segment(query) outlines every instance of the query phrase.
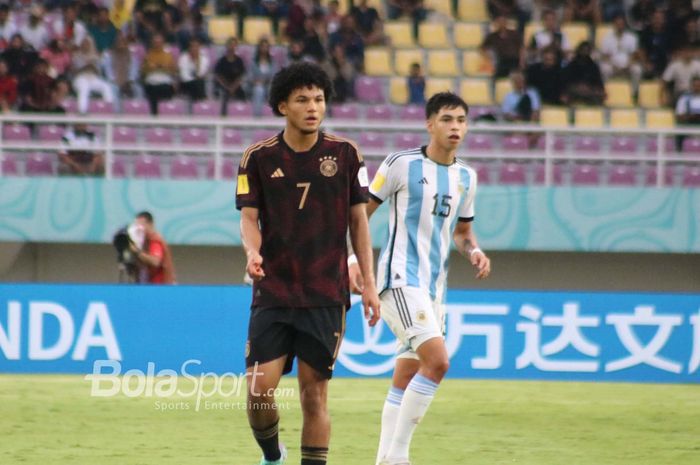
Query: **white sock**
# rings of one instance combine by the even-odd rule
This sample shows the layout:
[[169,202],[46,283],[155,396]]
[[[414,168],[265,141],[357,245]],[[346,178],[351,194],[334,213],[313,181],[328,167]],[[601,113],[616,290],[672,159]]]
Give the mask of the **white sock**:
[[416,374],[409,384],[405,392],[401,405],[394,433],[387,457],[395,461],[396,459],[408,460],[410,444],[412,437],[417,425],[421,421],[434,397],[438,384],[426,378],[419,374]]
[[391,443],[399,413],[404,391],[398,388],[392,386],[387,395],[384,405],[382,414],[380,440],[377,455],[376,464],[378,465],[385,458]]

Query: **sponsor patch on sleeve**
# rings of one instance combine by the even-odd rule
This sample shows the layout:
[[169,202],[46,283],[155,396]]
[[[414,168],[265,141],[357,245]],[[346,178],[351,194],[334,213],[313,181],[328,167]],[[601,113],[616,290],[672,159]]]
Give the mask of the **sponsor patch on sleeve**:
[[244,175],[238,175],[237,190],[237,195],[245,195],[249,193],[249,185],[247,175],[243,174]]
[[363,187],[367,187],[369,186],[369,182],[367,169],[364,165],[359,169],[358,174],[358,180],[361,186]]
[[383,186],[385,182],[385,178],[382,174],[378,173],[375,176],[371,186],[370,189],[373,192],[379,192]]

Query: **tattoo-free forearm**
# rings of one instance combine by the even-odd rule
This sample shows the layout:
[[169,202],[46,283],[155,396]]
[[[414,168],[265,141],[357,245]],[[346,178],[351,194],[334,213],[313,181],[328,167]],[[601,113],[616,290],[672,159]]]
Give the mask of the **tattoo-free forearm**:
[[256,209],[244,208],[241,214],[241,221],[240,225],[241,233],[241,237],[244,249],[247,255],[252,252],[259,253],[262,242],[262,236],[258,221],[258,214]]
[[373,254],[370,237],[368,220],[364,210],[364,204],[360,207],[356,206],[352,208],[350,227],[350,235],[353,249],[358,261],[365,283],[374,283],[373,258]]

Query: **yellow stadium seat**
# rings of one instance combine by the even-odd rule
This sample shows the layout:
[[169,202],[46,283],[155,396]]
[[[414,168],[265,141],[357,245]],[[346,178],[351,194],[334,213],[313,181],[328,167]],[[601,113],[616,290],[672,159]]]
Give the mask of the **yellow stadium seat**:
[[465,50],[462,55],[463,71],[468,76],[488,77],[494,75],[494,65],[489,56],[478,51],[474,50]]
[[237,18],[232,16],[220,16],[209,19],[208,24],[208,34],[213,43],[218,44],[224,44],[229,38],[237,36]]
[[401,105],[408,103],[408,93],[407,82],[406,78],[396,77],[392,77],[390,81],[390,99],[391,103]]
[[613,31],[613,26],[610,24],[601,24],[596,27],[595,32],[595,48],[600,50],[602,43],[604,39],[609,33]]
[[426,83],[425,92],[426,100],[431,96],[439,92],[443,92],[447,91],[454,92],[455,88],[453,79],[445,78],[431,78],[426,79]]
[[646,110],[645,117],[645,127],[653,129],[669,129],[675,127],[675,116],[672,110],[662,109],[657,110]]
[[531,21],[526,24],[524,31],[524,44],[527,48],[529,46],[533,36],[542,29],[542,23],[538,22]]
[[373,47],[365,50],[364,69],[366,74],[372,76],[391,76],[393,72],[391,65],[391,55],[389,49],[385,47]]
[[558,127],[569,126],[569,112],[567,108],[561,107],[543,107],[540,113],[540,122],[542,126]]
[[639,87],[638,100],[639,105],[643,108],[658,108],[662,106],[661,98],[662,86],[661,82],[657,81],[646,81],[640,83]]
[[415,47],[415,44],[413,34],[413,27],[411,23],[406,21],[386,21],[384,24],[384,33],[391,39],[391,46],[399,48],[404,48]]
[[459,71],[457,67],[457,59],[456,54],[451,48],[446,50],[432,50],[428,52],[428,61],[427,74],[431,76],[439,76],[456,77],[459,75]]
[[585,23],[575,22],[573,23],[569,23],[562,25],[561,30],[562,32],[568,40],[569,43],[572,50],[576,48],[581,42],[590,40],[590,26]]
[[410,68],[413,63],[419,63],[423,68],[424,66],[423,51],[419,49],[400,49],[395,51],[394,57],[395,73],[400,76],[408,76],[410,73]]
[[602,108],[592,107],[583,107],[579,108],[576,108],[574,112],[574,126],[581,128],[599,128],[604,126],[605,119],[604,116],[604,111]]
[[491,105],[494,103],[492,93],[490,81],[486,79],[462,79],[460,86],[460,95],[469,105]]
[[418,38],[419,45],[425,48],[446,48],[451,46],[448,36],[447,27],[444,23],[430,22],[424,22],[419,25]]
[[484,35],[484,29],[482,23],[455,22],[453,26],[453,41],[456,47],[464,49],[465,48],[475,48],[480,46],[483,41]]
[[426,9],[432,10],[439,13],[449,17],[453,17],[452,8],[452,0],[426,0],[425,5]]
[[471,21],[484,22],[489,20],[486,4],[486,0],[459,0],[458,7],[458,19],[465,21]]
[[614,109],[610,111],[610,127],[618,129],[635,129],[640,126],[639,113],[637,109]]
[[511,82],[509,78],[501,78],[496,81],[495,86],[495,97],[498,104],[502,103],[506,95],[512,91],[512,86]]
[[264,37],[273,42],[274,38],[271,19],[264,17],[248,17],[244,19],[243,41],[248,44],[257,44],[260,39]]
[[606,105],[610,107],[633,107],[632,88],[630,81],[618,80],[610,80],[605,85],[605,89],[607,94]]

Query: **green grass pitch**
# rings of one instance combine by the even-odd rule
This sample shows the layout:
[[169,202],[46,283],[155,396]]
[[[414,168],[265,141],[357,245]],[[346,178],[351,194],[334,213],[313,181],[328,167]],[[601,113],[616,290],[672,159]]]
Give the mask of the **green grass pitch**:
[[[700,385],[672,385],[446,380],[414,438],[412,452],[414,465],[466,464],[473,465],[519,464],[524,465],[665,465],[700,465]],[[0,375],[0,464],[103,465],[257,465],[260,455],[250,434],[243,409],[213,410],[202,403],[196,412],[194,398],[125,397],[98,398],[90,397],[90,383],[79,376]],[[380,412],[389,380],[336,379],[331,382],[330,407],[333,420],[333,432],[329,465],[373,465],[378,435]],[[299,464],[300,410],[295,396],[283,400],[281,440],[290,446],[289,464]],[[234,406],[242,398],[211,398],[207,400]],[[189,405],[188,410],[159,410],[155,402],[171,407]],[[296,389],[295,379],[286,378],[283,385]]]

